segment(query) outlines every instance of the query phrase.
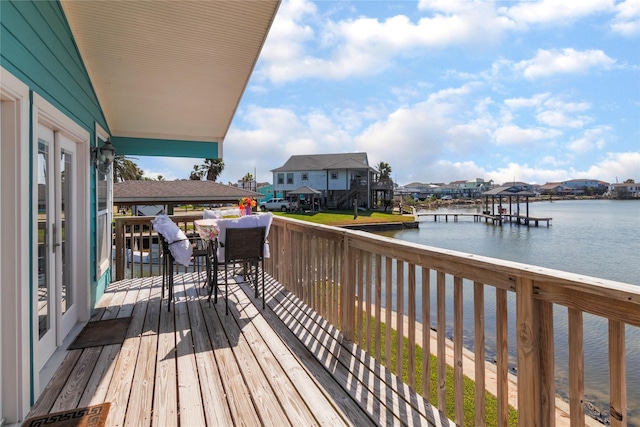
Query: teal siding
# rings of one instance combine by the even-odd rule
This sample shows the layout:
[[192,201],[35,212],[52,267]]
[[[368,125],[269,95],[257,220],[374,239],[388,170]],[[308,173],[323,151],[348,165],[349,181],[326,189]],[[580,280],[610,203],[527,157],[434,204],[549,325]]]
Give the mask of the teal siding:
[[[92,142],[95,135],[95,124],[99,123],[104,129],[109,130],[91,82],[70,30],[63,11],[58,1],[24,1],[0,0],[0,61],[3,67],[25,83],[33,93],[37,93],[74,121],[90,132]],[[95,224],[96,218],[95,171],[91,170],[90,188],[91,218],[90,269],[91,279],[95,278],[96,264],[96,253]],[[92,302],[99,291],[94,281],[91,286]],[[104,276],[102,283],[109,276]]]
[[24,82],[34,91],[51,103],[58,109],[91,132],[94,128],[94,122],[98,122],[103,128],[108,129],[105,119],[87,73],[72,37],[70,29],[58,1],[15,1],[1,0],[0,5],[0,57],[3,66]]
[[111,141],[118,154],[148,156],[182,157],[203,158],[218,158],[219,148],[217,142],[188,141],[176,140],[153,139],[122,137],[112,137]]

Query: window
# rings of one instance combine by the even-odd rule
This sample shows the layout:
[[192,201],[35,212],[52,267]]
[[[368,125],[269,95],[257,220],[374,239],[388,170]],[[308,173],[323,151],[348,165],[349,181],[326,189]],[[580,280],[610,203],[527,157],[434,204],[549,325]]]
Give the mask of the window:
[[287,173],[287,184],[293,184],[293,173]]
[[301,178],[303,181],[307,181],[308,179],[308,173],[304,172],[301,174]]
[[334,180],[338,179],[338,173],[336,172],[331,172],[330,177],[333,181]]
[[278,173],[277,176],[277,183],[281,185],[284,184],[284,174],[282,173]]

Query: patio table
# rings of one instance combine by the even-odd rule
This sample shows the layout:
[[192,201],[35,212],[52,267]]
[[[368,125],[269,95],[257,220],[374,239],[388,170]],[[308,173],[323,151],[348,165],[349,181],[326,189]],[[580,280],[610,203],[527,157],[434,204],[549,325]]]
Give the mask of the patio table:
[[[218,219],[206,218],[208,219],[195,220],[194,223],[196,230],[202,240],[203,244],[207,251],[206,262],[206,269],[207,279],[206,284],[209,288],[209,296],[212,293],[214,284],[212,280],[217,279],[213,277],[214,272],[217,272],[217,259],[216,253],[217,247],[217,243],[219,232]],[[217,303],[217,289],[214,297]]]

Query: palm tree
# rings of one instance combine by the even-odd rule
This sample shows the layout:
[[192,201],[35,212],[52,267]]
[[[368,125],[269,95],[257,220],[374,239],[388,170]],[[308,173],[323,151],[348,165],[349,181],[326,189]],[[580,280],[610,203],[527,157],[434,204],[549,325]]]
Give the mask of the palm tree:
[[379,175],[379,179],[382,180],[387,180],[390,178],[392,170],[391,166],[388,163],[380,161],[376,166],[377,171],[378,169]]
[[205,171],[203,165],[194,165],[194,167],[193,171],[191,171],[189,178],[189,180],[201,180],[204,175]]
[[204,163],[201,167],[203,168],[206,173],[206,180],[216,181],[222,172],[225,166],[223,160],[219,158],[213,159],[214,158],[205,159]]
[[143,171],[139,168],[137,164],[123,155],[116,154],[112,165],[114,176],[114,182],[120,182],[128,180],[138,180],[142,179]]
[[382,193],[382,201],[384,208],[385,213],[392,204],[393,192],[392,186],[391,175],[392,170],[389,164],[381,161],[376,165],[379,175],[378,181],[384,184],[385,189]]
[[247,173],[242,179],[243,188],[244,190],[247,183],[249,184],[249,190],[251,190],[251,184],[253,181],[253,176],[251,173]]

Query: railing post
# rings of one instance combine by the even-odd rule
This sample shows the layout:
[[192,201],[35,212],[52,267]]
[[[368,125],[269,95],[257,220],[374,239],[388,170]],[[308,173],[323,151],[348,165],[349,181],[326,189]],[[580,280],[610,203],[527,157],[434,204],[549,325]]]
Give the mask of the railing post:
[[625,331],[625,325],[620,321],[609,320],[609,359],[610,379],[610,394],[611,398],[609,414],[612,427],[625,427],[628,425],[627,416],[627,392],[626,369],[626,354]]
[[282,258],[279,264],[282,268],[283,272],[282,277],[285,279],[283,284],[286,289],[291,291],[295,288],[292,288],[293,282],[293,269],[292,262],[293,264],[291,245],[291,230],[289,230],[288,224],[284,223],[283,232],[284,241],[282,247],[282,253],[281,251]]
[[115,223],[115,239],[116,255],[115,266],[116,271],[115,280],[119,281],[124,279],[125,267],[125,251],[124,220],[123,218],[116,218]]
[[343,249],[341,271],[340,302],[341,300],[341,321],[342,319],[341,329],[346,340],[354,341],[355,309],[355,273],[356,267],[354,264],[354,258],[350,246],[350,238],[343,232],[343,239],[342,243]]
[[556,397],[555,380],[555,366],[554,335],[553,312],[553,304],[546,301],[536,301],[536,306],[539,329],[540,382],[541,411],[542,419],[542,425],[552,427],[556,426],[556,410],[555,401]]
[[516,280],[516,322],[518,386],[518,425],[524,427],[541,426],[541,412],[540,383],[538,375],[540,366],[539,355],[539,323],[535,321],[534,295],[533,283],[532,279],[519,276]]

